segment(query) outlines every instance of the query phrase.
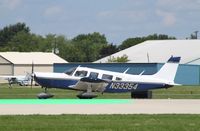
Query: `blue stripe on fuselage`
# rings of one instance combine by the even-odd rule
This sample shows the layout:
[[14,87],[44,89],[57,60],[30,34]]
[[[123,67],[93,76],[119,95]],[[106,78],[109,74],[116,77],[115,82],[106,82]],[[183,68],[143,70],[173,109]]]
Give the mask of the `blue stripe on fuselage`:
[[69,86],[74,85],[78,82],[78,80],[70,79],[55,79],[51,78],[53,79],[48,79],[37,77],[34,78],[37,83],[44,87],[53,88],[54,88],[68,89]]
[[124,82],[111,82],[106,88],[104,92],[117,93],[129,92],[134,91],[146,91],[152,89],[163,88],[167,86],[164,84],[160,84],[146,83],[136,84],[138,83],[134,83],[128,82],[130,83]]
[[[164,84],[153,84],[147,83],[139,84],[128,82],[110,82],[106,88],[104,92],[117,93],[129,92],[134,91],[144,91],[152,89],[163,88],[167,86]],[[73,89],[68,86],[74,85],[80,80],[70,79],[47,79],[43,78],[35,77],[35,81],[39,84],[44,87],[53,88],[68,89]]]

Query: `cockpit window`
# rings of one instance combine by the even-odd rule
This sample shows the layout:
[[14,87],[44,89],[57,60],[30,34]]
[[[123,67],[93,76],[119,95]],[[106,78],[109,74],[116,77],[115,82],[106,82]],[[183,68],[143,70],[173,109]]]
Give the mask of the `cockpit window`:
[[76,69],[77,68],[72,68],[70,69],[65,72],[65,74],[70,75],[72,75]]
[[103,74],[102,77],[102,79],[111,80],[112,80],[113,76],[111,75]]
[[76,71],[75,76],[82,77],[86,76],[87,75],[87,71],[83,71],[85,70],[81,71]]
[[122,78],[118,77],[116,77],[116,80],[122,80]]
[[89,76],[91,78],[96,79],[98,77],[98,73],[94,72],[91,72]]

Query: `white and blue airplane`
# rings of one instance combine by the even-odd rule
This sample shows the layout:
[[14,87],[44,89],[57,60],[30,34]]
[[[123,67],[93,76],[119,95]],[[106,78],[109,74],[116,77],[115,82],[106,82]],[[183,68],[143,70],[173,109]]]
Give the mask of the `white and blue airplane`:
[[9,87],[10,89],[12,86],[12,84],[19,84],[21,86],[27,86],[31,84],[31,77],[32,77],[30,73],[25,74],[27,75],[15,75],[11,76],[13,75],[9,76],[0,76],[0,79],[3,79],[8,81]]
[[143,75],[143,71],[141,74],[137,75],[127,74],[128,69],[124,72],[122,73],[91,68],[85,67],[81,67],[79,66],[63,73],[48,73],[36,72],[32,75],[34,75],[34,80],[43,87],[45,88],[45,92],[43,93],[38,94],[38,98],[49,98],[53,96],[54,95],[49,94],[46,92],[47,88],[53,88],[68,89],[73,90],[82,91],[81,93],[77,95],[77,97],[82,98],[93,98],[98,96],[94,93],[96,92],[100,92],[102,93],[106,92],[111,93],[134,92],[142,92],[154,89],[166,88],[171,87],[175,85],[179,85],[174,82],[175,77],[180,60],[180,57],[173,57],[173,56],[169,58],[169,59],[158,72],[152,75]]

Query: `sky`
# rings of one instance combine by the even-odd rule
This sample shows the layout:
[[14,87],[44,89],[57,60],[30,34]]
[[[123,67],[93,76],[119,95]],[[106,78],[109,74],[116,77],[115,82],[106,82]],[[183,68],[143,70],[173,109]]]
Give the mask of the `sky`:
[[145,36],[156,33],[159,34],[164,34],[175,37],[179,39],[184,39],[188,37],[195,31],[200,31],[200,0],[0,0],[0,29],[11,24],[15,24],[18,22],[24,22],[30,28],[32,33],[45,36],[50,33],[59,35],[63,35],[70,39],[80,34],[86,34],[95,32],[99,32],[105,35],[109,43],[119,44],[128,38],[139,37]]

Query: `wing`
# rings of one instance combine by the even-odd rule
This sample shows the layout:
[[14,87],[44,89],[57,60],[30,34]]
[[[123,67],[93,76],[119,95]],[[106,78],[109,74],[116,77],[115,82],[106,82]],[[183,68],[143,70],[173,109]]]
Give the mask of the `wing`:
[[5,79],[5,80],[13,78],[16,78],[16,76],[0,76],[0,79]]
[[30,74],[26,74],[28,75],[23,75],[9,76],[3,76],[5,75],[0,76],[0,79],[9,80],[24,80],[28,79],[29,76],[30,78]]
[[89,92],[102,92],[104,91],[106,86],[108,85],[109,81],[104,80],[100,79],[94,79],[90,77],[83,77],[85,78],[81,78],[76,84],[77,85],[73,85],[68,88],[70,88],[75,90],[79,90]]
[[0,79],[9,80],[16,80],[18,78],[15,76],[0,76]]

